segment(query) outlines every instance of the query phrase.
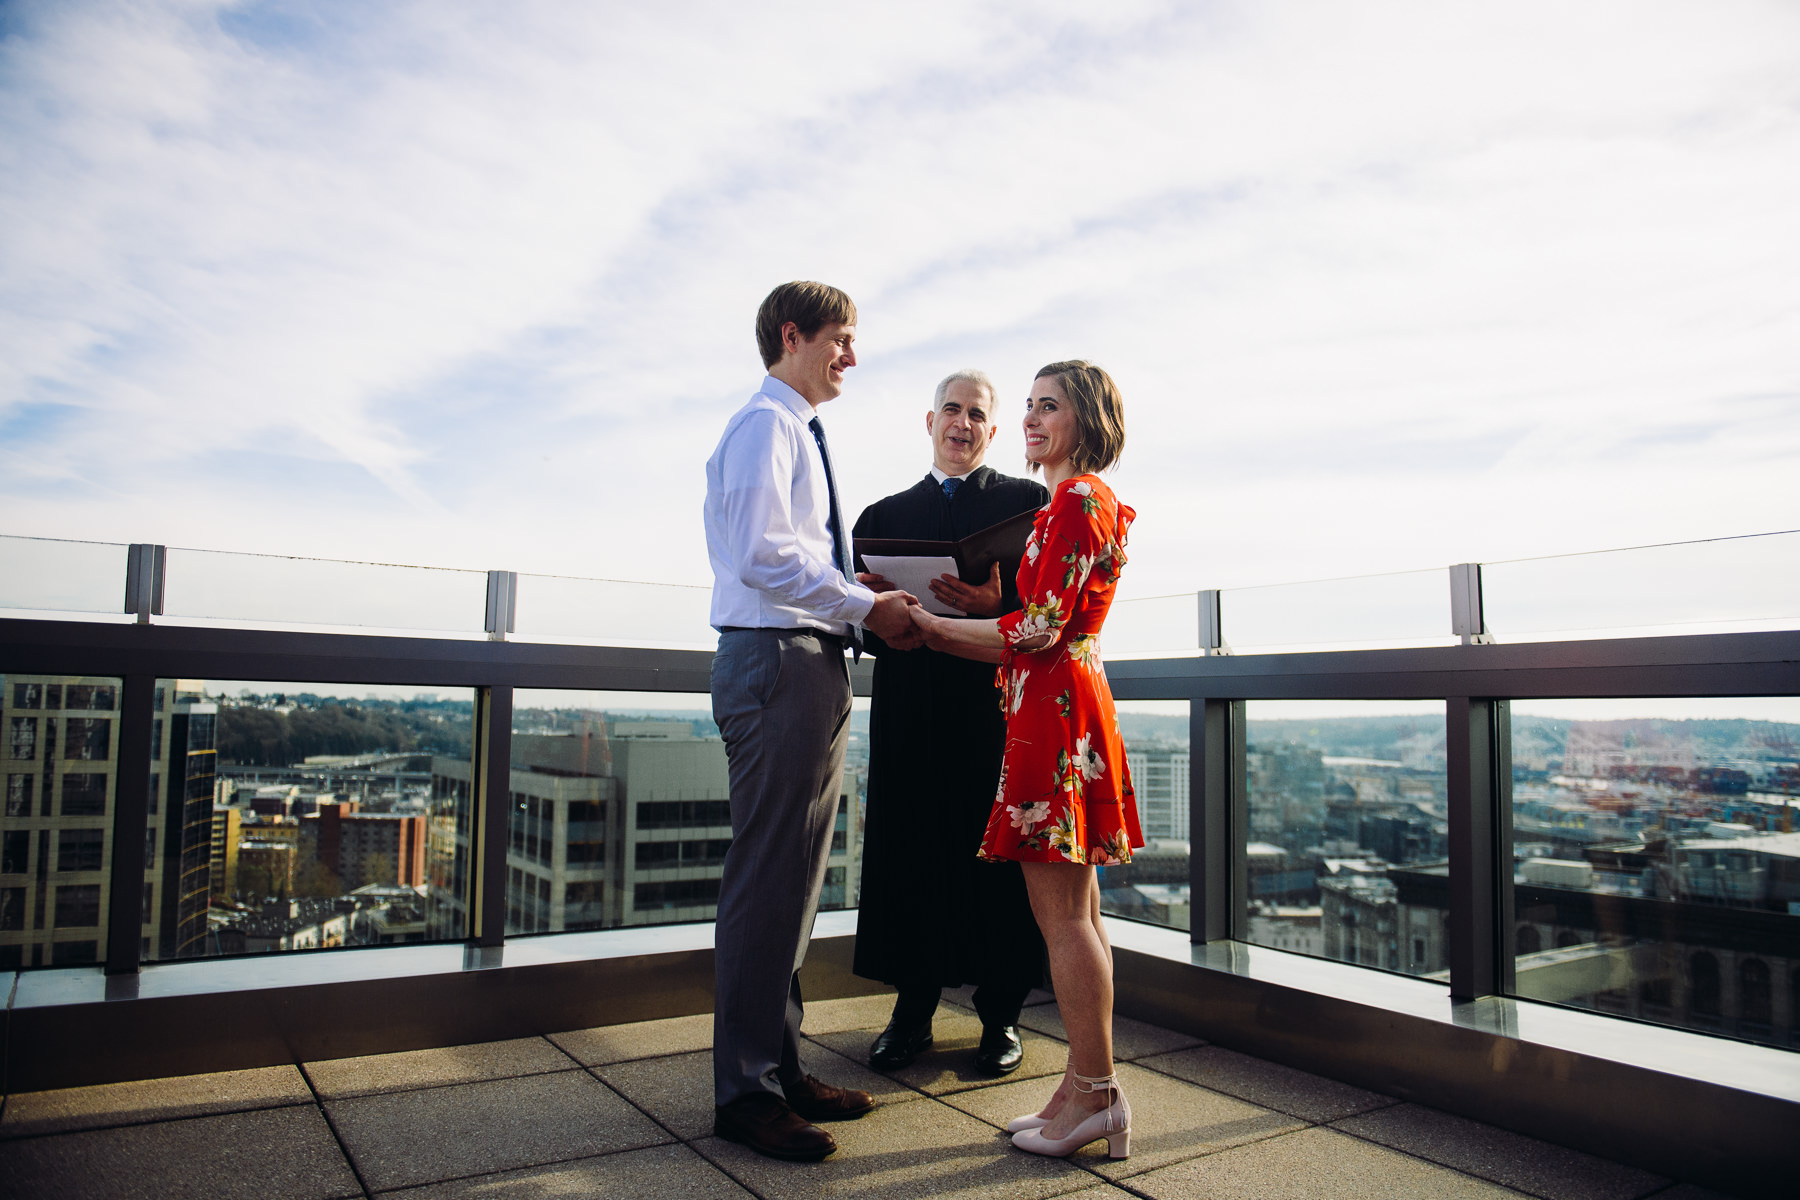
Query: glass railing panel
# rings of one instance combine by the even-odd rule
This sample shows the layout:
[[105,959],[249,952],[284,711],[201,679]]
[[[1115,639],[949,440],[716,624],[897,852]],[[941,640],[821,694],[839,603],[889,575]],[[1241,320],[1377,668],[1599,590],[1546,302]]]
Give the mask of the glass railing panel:
[[634,645],[679,648],[713,648],[719,635],[709,627],[711,587],[526,574],[518,576],[515,635],[521,640],[556,641],[593,641],[611,645]]
[[1517,996],[1800,1050],[1800,710],[1793,697],[1769,700],[1520,701],[1511,706],[1512,926],[1508,933]]
[[145,961],[465,940],[475,864],[470,852],[472,692],[288,683],[159,679],[156,686],[143,936]]
[[1489,631],[1500,641],[1619,635],[1670,634],[1800,628],[1800,531],[1482,564],[1483,611]]
[[1246,754],[1249,827],[1246,840],[1246,939],[1258,945],[1447,982],[1449,954],[1447,836],[1448,822],[1444,708],[1441,702],[1312,702],[1256,701],[1246,703]]
[[1446,570],[1425,570],[1223,590],[1220,601],[1222,638],[1233,650],[1328,650],[1447,644],[1452,642],[1449,578]]
[[1145,844],[1128,863],[1098,868],[1102,910],[1110,914],[1182,930],[1190,929],[1191,893],[1189,878],[1190,840],[1189,704],[1184,701],[1118,701],[1117,710]]
[[174,619],[197,619],[279,626],[316,625],[481,634],[486,623],[487,579],[486,572],[172,548],[167,551],[165,615]]
[[118,544],[9,536],[0,536],[0,610],[122,614],[126,581],[128,546]]
[[[512,935],[714,920],[724,859],[732,839],[726,754],[705,696],[584,691],[518,690],[515,697],[508,804],[506,930]],[[859,877],[868,738],[867,711],[854,712],[837,820],[821,904],[824,909],[854,908]]]
[[1113,657],[1145,657],[1155,655],[1190,656],[1199,653],[1199,609],[1197,593],[1190,593],[1116,600],[1108,611],[1102,635],[1103,653]]
[[97,963],[106,953],[113,829],[122,682],[119,678],[9,673],[0,674],[0,850],[0,970]]

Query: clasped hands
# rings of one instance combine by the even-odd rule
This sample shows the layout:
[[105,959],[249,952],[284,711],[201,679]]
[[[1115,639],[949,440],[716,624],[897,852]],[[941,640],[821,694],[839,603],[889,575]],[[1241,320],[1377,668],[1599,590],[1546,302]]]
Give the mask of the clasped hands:
[[[856,579],[877,593],[876,603],[863,624],[894,649],[909,650],[925,645],[938,650],[948,649],[947,644],[932,627],[936,619],[910,594],[896,590],[895,585],[883,576],[865,572],[857,574]],[[945,574],[930,581],[931,592],[940,602],[972,616],[999,616],[1001,609],[1000,567],[995,563],[987,580],[979,585],[966,584],[952,574]]]

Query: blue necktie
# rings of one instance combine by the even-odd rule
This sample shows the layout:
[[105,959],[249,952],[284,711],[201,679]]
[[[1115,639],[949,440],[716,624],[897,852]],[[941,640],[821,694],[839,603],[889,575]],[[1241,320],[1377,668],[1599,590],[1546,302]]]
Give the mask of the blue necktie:
[[[849,563],[851,559],[844,533],[832,462],[821,420],[815,416],[808,424],[817,444],[825,470],[829,500],[828,529],[832,536],[834,565],[848,579],[850,575]],[[852,622],[848,628],[854,656],[859,658],[863,645],[861,628]]]
[[947,498],[953,499],[963,480],[959,478],[947,477],[942,482],[943,491]]

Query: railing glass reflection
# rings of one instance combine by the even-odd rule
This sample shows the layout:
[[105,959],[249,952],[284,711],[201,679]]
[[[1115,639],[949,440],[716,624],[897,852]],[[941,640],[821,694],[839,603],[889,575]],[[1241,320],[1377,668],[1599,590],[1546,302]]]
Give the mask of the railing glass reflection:
[[1264,650],[1339,649],[1450,644],[1449,587],[1445,570],[1425,570],[1223,590],[1220,599],[1222,638],[1234,651]]
[[157,680],[144,906],[143,958],[147,961],[464,940],[473,877],[467,837],[473,808],[467,782],[474,698],[471,692],[380,692],[307,684],[235,681],[229,683]]
[[1102,635],[1103,654],[1115,657],[1143,657],[1153,655],[1183,656],[1197,654],[1199,644],[1198,594],[1190,592],[1174,595],[1115,600],[1108,613]]
[[484,628],[487,580],[486,572],[172,548],[167,553],[165,614],[169,617],[280,626],[315,625],[481,634]]
[[1448,981],[1449,945],[1448,809],[1444,709],[1440,703],[1346,702],[1321,715],[1317,704],[1261,701],[1247,703],[1246,757],[1249,827],[1247,832],[1245,940],[1260,945],[1384,970]]
[[[548,692],[516,691],[507,802],[506,932],[510,935],[712,920],[732,831],[725,749],[701,697],[692,697],[691,706],[646,710],[639,699],[608,692]],[[867,709],[853,712],[837,821],[820,905],[826,910],[856,907],[859,882],[868,739]],[[686,697],[669,696],[672,706]]]
[[[1185,702],[1149,701],[1117,701],[1117,709],[1146,845],[1136,852],[1130,864],[1098,868],[1102,910],[1110,914],[1184,930],[1190,929],[1191,898],[1190,873],[1189,705]],[[1110,615],[1105,636],[1111,637]]]
[[1487,627],[1499,641],[1583,637],[1714,632],[1800,628],[1800,530],[1791,532],[1489,563],[1481,567]]
[[556,641],[560,640],[593,641],[611,645],[711,649],[717,644],[717,634],[709,627],[710,587],[523,574],[518,577],[515,636],[522,640]]
[[1518,996],[1800,1049],[1800,749],[1793,724],[1732,717],[1696,720],[1657,715],[1707,702],[1634,701],[1643,716],[1599,720],[1559,715],[1556,701],[1531,703],[1545,714],[1512,716],[1512,840],[1510,860],[1514,920],[1505,949],[1512,954]]
[[121,544],[10,536],[0,536],[0,609],[53,613],[122,614],[128,547]]

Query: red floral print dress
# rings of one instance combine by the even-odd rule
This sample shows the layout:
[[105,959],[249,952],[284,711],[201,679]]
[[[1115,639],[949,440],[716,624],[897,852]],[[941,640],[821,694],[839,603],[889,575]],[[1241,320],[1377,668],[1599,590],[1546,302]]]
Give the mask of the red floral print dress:
[[[999,618],[999,628],[1008,646],[996,677],[1007,722],[1007,739],[997,797],[978,854],[992,860],[1063,861],[1099,866],[1130,861],[1133,848],[1144,844],[1114,703],[1101,661],[1098,635],[1115,591],[1129,525],[1135,516],[1096,475],[1082,475],[1060,483],[1036,518],[1016,580],[1025,609]],[[1019,643],[1050,634],[1051,644],[1035,651],[1015,649]]]

